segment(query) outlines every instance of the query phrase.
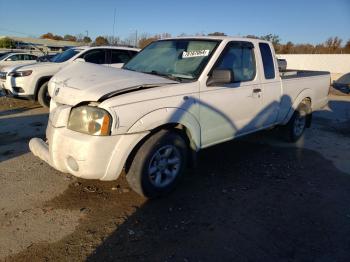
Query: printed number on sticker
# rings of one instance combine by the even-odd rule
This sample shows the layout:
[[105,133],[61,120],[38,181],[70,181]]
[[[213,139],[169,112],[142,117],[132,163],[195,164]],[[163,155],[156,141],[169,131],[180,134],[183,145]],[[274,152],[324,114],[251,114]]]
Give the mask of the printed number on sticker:
[[200,57],[204,57],[209,55],[210,50],[199,50],[195,51],[187,51],[189,52],[183,51],[182,56],[182,58]]

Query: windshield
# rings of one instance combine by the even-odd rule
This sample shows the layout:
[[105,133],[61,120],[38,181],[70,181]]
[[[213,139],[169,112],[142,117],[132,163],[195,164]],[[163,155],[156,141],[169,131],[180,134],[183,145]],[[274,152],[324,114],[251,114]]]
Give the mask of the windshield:
[[83,50],[77,49],[69,49],[57,55],[51,59],[51,62],[59,63],[64,62],[68,60]]
[[0,60],[2,60],[10,54],[8,53],[0,53]]
[[196,80],[199,76],[206,65],[211,55],[219,43],[217,40],[210,40],[176,39],[174,40],[163,40],[154,42],[145,48],[137,55],[126,64],[123,68],[129,70],[146,73],[154,74],[171,78],[181,79]]

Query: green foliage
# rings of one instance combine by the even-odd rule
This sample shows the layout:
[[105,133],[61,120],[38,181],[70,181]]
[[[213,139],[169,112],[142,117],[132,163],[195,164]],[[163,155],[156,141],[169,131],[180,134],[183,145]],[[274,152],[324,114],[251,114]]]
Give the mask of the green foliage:
[[279,45],[281,40],[279,36],[277,35],[271,34],[267,34],[269,35],[261,36],[260,39],[272,42],[272,43],[275,47]]
[[14,41],[11,39],[7,37],[3,38],[0,38],[0,48],[11,48],[11,49],[16,47],[15,41]]
[[90,37],[86,36],[83,38],[83,42],[86,43],[91,43],[92,41],[92,39]]
[[54,35],[52,33],[48,32],[48,33],[41,35],[40,38],[45,39],[53,39],[54,37]]
[[68,34],[66,34],[63,38],[64,40],[69,41],[74,41],[75,42],[77,40],[75,36]]
[[109,44],[108,40],[104,37],[103,36],[100,36],[96,37],[94,44],[94,45],[98,46],[107,45]]

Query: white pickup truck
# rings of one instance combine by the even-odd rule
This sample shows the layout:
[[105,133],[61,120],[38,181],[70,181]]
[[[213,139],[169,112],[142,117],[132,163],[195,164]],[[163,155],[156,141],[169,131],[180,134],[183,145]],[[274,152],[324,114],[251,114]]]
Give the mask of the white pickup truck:
[[0,73],[0,89],[2,88],[5,92],[7,94],[14,97],[30,99],[38,101],[43,107],[49,107],[50,101],[50,97],[47,90],[48,82],[53,75],[61,69],[74,61],[79,60],[102,65],[115,67],[119,68],[125,63],[129,61],[139,50],[134,48],[105,46],[91,47],[86,46],[84,47],[78,47],[69,49],[53,58],[51,62],[37,63],[29,65],[10,67],[3,67]]
[[75,63],[67,67],[54,76],[49,83],[49,92],[52,97],[46,142],[38,138],[32,138],[29,145],[32,152],[58,170],[79,177],[89,179],[112,180],[117,179],[124,168],[131,188],[141,195],[148,197],[155,197],[166,193],[173,188],[184,173],[184,169],[193,159],[194,153],[204,148],[254,132],[276,126],[282,126],[286,136],[290,141],[295,141],[301,137],[306,127],[310,125],[312,111],[326,106],[331,74],[327,72],[303,71],[287,71],[280,74],[272,45],[268,42],[255,39],[223,37],[197,37],[159,40],[149,45],[120,69],[100,67],[89,63]]

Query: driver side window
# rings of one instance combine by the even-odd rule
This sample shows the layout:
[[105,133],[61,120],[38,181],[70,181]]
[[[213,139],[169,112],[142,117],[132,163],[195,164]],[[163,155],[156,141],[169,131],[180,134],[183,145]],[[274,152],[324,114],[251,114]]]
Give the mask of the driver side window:
[[215,67],[218,69],[228,69],[232,71],[234,75],[234,82],[239,82],[250,81],[255,78],[256,71],[256,67],[254,54],[254,50],[252,44],[248,42],[231,42],[228,46],[224,52],[224,54],[220,59],[218,65]]

